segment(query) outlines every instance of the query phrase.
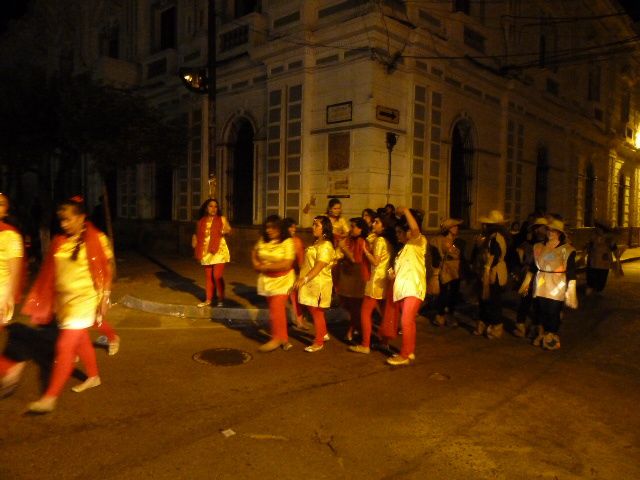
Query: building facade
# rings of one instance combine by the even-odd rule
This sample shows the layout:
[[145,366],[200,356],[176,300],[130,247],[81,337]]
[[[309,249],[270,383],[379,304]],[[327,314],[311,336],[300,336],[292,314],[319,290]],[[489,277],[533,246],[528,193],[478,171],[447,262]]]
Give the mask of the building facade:
[[[478,228],[478,218],[491,209],[501,209],[509,220],[522,221],[534,210],[559,213],[574,227],[589,227],[597,218],[631,230],[640,225],[640,89],[640,67],[636,25],[615,1],[435,0],[416,1],[382,0],[90,0],[82,3],[75,63],[78,71],[89,69],[101,80],[137,90],[169,117],[181,119],[190,134],[190,145],[178,169],[158,169],[151,161],[118,173],[118,218],[195,221],[200,203],[213,192],[234,225],[257,225],[270,213],[293,217],[308,227],[314,215],[324,211],[329,197],[342,197],[346,216],[357,216],[363,208],[391,203],[424,209],[426,229],[435,229],[445,216],[463,217],[468,228]],[[209,98],[185,90],[177,68],[207,66],[209,35],[215,35],[215,107],[211,116]],[[215,132],[215,163],[210,151],[209,132]],[[209,17],[208,4],[215,4],[215,19]]]

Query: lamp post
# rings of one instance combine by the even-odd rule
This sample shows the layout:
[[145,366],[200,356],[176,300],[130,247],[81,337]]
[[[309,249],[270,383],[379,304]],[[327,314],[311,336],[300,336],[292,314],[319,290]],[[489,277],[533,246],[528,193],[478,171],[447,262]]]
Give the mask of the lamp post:
[[215,120],[216,100],[216,51],[217,45],[215,0],[209,0],[208,5],[208,57],[206,66],[196,67],[182,67],[178,70],[178,74],[185,87],[190,91],[208,96],[208,139],[207,143],[208,147],[208,182],[211,190],[211,184],[216,184],[215,177],[216,169],[217,165],[216,160],[216,124]]
[[387,191],[387,202],[388,204],[390,199],[390,195],[392,164],[392,152],[397,142],[398,135],[391,132],[386,132],[386,145],[388,152],[388,168]]

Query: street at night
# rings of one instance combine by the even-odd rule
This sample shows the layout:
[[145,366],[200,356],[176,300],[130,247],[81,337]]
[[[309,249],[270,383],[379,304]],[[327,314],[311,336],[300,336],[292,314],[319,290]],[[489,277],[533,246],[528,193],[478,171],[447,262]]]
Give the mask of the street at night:
[[[632,479],[640,477],[637,401],[640,391],[639,352],[640,308],[636,297],[640,280],[640,261],[625,263],[625,277],[611,279],[603,295],[583,299],[579,310],[566,314],[562,350],[548,353],[510,335],[491,341],[469,334],[471,319],[461,315],[462,326],[456,329],[433,327],[423,316],[418,319],[417,361],[409,367],[395,368],[386,365],[380,351],[363,356],[348,352],[343,339],[346,323],[330,322],[331,339],[324,351],[310,355],[302,350],[311,338],[292,329],[294,349],[264,354],[256,352],[262,338],[255,328],[228,328],[228,322],[161,316],[115,305],[111,317],[123,341],[120,353],[110,358],[100,349],[98,356],[103,386],[77,395],[66,388],[54,413],[44,416],[23,416],[27,404],[38,396],[35,366],[31,365],[14,395],[0,402],[1,429],[0,476],[3,480],[46,478],[217,478],[302,478],[563,479]],[[189,280],[188,260],[177,260],[172,264],[175,281],[167,278],[166,271],[130,252],[119,265],[120,279],[116,286],[117,297],[140,294],[149,300],[194,302],[198,279]],[[249,352],[253,358],[243,365],[226,367],[206,365],[192,360],[194,353],[213,348],[231,348]],[[241,278],[228,268],[236,290],[253,285],[254,277]]]

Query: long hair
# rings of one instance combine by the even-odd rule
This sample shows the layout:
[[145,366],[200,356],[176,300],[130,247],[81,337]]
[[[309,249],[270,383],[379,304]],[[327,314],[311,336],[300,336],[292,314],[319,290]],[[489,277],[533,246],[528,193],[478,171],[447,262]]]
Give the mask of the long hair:
[[283,219],[277,215],[269,215],[263,223],[261,231],[262,238],[265,243],[270,241],[267,232],[267,228],[270,226],[275,228],[279,230],[279,235],[278,242],[281,242],[290,237],[288,230],[284,225]]
[[374,216],[374,219],[378,219],[383,226],[383,231],[380,236],[386,239],[389,243],[392,249],[390,253],[391,258],[393,258],[395,254],[399,249],[401,245],[399,243],[395,232],[395,228],[396,222],[392,220],[389,216],[384,214],[379,213]]
[[[59,203],[57,209],[58,213],[66,208],[72,208],[76,215],[86,215],[86,205],[82,196],[76,195]],[[71,257],[70,257],[72,261],[76,261],[78,257],[82,245],[85,241],[86,231],[86,220],[83,224],[81,232],[76,241]]]
[[369,233],[369,227],[365,220],[361,217],[355,217],[348,220],[357,227],[361,229],[361,234],[358,236],[361,238],[366,239]]
[[[423,217],[423,213],[420,211],[413,208],[409,209],[420,229],[422,228]],[[396,227],[401,229],[406,232],[410,230],[409,224],[405,216],[402,216],[396,224]]]
[[215,202],[217,205],[217,211],[216,215],[218,216],[222,216],[222,210],[220,202],[215,198],[209,198],[203,202],[199,209],[199,219],[203,218],[203,217],[207,216],[207,211],[208,207],[211,202]]
[[314,221],[320,221],[322,228],[322,238],[329,241],[333,243],[334,239],[333,232],[333,227],[331,221],[328,216],[324,215],[319,215],[314,217]]

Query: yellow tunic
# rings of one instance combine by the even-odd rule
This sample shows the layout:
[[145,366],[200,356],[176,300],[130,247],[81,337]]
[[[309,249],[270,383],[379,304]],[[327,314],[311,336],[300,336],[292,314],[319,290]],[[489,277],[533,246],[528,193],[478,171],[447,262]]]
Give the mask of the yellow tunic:
[[300,287],[298,294],[298,303],[305,305],[326,308],[330,307],[333,285],[332,281],[331,268],[335,253],[334,247],[331,242],[324,240],[308,247],[305,251],[304,262],[300,272],[301,278],[310,272],[318,261],[324,262],[326,265],[317,275],[306,284]]
[[17,258],[22,258],[24,255],[23,242],[20,234],[11,230],[6,230],[1,232],[0,233],[0,299],[3,299],[8,292],[10,280],[8,261]]
[[426,276],[425,259],[427,240],[422,234],[418,237],[413,239],[409,239],[400,252],[396,259],[394,264],[395,278],[393,292],[394,301],[396,302],[410,296],[423,300],[426,294]]
[[[341,215],[337,220],[333,221],[332,219],[332,230],[334,234],[339,236],[343,238],[348,236],[350,228],[349,222]],[[328,217],[331,219],[333,217]]]
[[[86,244],[82,243],[78,256],[75,261],[71,260],[71,256],[76,244],[77,235],[66,239],[55,254],[55,282],[56,316],[61,329],[76,329],[89,328],[94,324],[99,301],[99,295],[94,286],[87,257]],[[104,234],[99,233],[99,240],[106,256],[110,260],[114,257],[109,240]]]
[[[258,259],[262,262],[269,262],[273,263],[285,260],[295,260],[295,247],[292,239],[288,238],[281,242],[276,240],[265,242],[261,239],[256,243],[254,248]],[[271,277],[263,273],[258,274],[257,287],[257,293],[264,296],[287,295],[290,291],[295,281],[295,274],[293,268],[290,268],[289,272],[285,275],[277,277]]]
[[[206,224],[204,241],[203,244],[203,249],[204,253],[201,260],[201,265],[211,265],[230,262],[230,253],[224,236],[222,236],[218,250],[216,253],[212,253],[208,252],[212,219],[210,219]],[[226,218],[222,216],[223,230],[229,227]]]
[[371,276],[365,285],[364,295],[376,299],[384,299],[388,281],[387,273],[389,265],[391,247],[385,238],[376,236],[372,243],[373,256],[380,259],[379,265],[375,266],[371,265]]

